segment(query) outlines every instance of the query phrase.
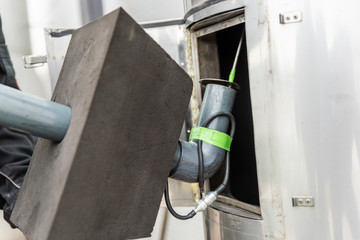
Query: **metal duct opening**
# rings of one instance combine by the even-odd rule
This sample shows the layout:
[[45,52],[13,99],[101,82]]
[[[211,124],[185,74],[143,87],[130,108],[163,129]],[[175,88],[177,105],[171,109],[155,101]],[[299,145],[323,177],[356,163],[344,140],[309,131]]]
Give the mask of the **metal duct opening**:
[[[241,88],[236,97],[233,109],[237,127],[234,139],[231,147],[230,180],[227,188],[220,196],[219,201],[225,203],[241,207],[245,206],[246,209],[260,215],[260,208],[256,208],[259,204],[259,198],[254,141],[252,112],[250,95],[247,56],[246,41],[244,41],[242,46],[238,65],[237,65],[235,82],[240,85]],[[245,25],[243,16],[238,16],[225,22],[201,29],[194,33],[197,48],[194,52],[198,55],[199,78],[214,78],[227,79],[229,74],[242,31]],[[224,174],[224,165],[209,181],[210,190],[214,190],[222,181]]]

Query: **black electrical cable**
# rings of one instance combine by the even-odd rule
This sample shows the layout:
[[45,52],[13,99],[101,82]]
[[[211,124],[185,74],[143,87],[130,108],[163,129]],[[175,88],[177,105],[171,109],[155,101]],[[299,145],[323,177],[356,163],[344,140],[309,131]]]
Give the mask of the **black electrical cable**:
[[222,192],[225,188],[227,184],[229,179],[230,167],[230,152],[227,152],[226,157],[226,166],[225,175],[222,183],[216,188],[215,192],[218,194]]
[[[231,124],[230,137],[232,138],[234,137],[236,125],[234,116],[231,113],[227,112],[220,112],[213,115],[206,120],[202,125],[202,127],[208,127],[212,121],[216,118],[221,116],[225,116],[230,120]],[[198,180],[199,180],[200,195],[202,195],[204,182],[204,165],[202,149],[202,142],[203,141],[199,140],[198,144],[198,148],[199,168],[199,176]],[[226,167],[224,179],[221,185],[220,186],[224,185],[224,188],[228,181],[229,169],[229,164],[226,164]],[[230,161],[230,152],[227,152],[226,158],[227,158],[226,162]],[[219,190],[221,191],[215,191],[219,193],[223,190],[223,189]]]
[[[181,220],[186,220],[191,218],[195,216],[196,214],[197,213],[193,210],[186,215],[181,215],[176,212],[173,208],[170,201],[169,194],[168,185],[168,181],[164,192],[165,200],[167,207],[170,213],[175,217]],[[235,119],[233,115],[231,113],[227,112],[220,112],[213,115],[206,120],[202,125],[203,127],[207,127],[216,117],[224,116],[228,117],[231,123],[231,126],[230,135],[233,139],[234,136],[236,124],[235,123]],[[215,191],[216,191],[218,195],[220,192],[224,190],[227,184],[229,179],[230,167],[230,153],[228,150],[226,157],[226,166],[225,175],[223,181],[218,187]],[[200,181],[202,181],[202,187],[203,185],[203,180],[204,164],[202,152],[202,142],[200,139],[198,144],[199,164],[199,184],[200,186]],[[202,191],[200,187],[200,191],[202,194]],[[201,177],[200,174],[200,170],[201,172]]]
[[164,193],[165,197],[165,201],[168,209],[171,214],[175,217],[181,220],[186,220],[191,218],[195,216],[196,214],[194,210],[191,211],[191,212],[184,216],[177,213],[173,208],[170,201],[169,194],[168,186],[168,182],[167,181],[165,191]]

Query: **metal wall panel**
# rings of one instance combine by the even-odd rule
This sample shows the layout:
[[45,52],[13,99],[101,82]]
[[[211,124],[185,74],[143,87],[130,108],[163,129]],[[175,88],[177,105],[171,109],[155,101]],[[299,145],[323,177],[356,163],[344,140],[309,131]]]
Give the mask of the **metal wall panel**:
[[242,0],[213,0],[209,1],[201,0],[185,0],[185,13],[184,18],[186,21],[187,25],[194,23],[217,14],[244,7],[246,1]]
[[[47,60],[50,78],[51,93],[53,93],[62,67],[69,44],[71,38],[71,34],[72,30],[66,29],[56,29],[44,28],[44,32],[46,44],[47,56]],[[54,36],[54,33],[57,33],[57,36]]]
[[[360,86],[359,82],[360,74],[360,30],[358,26],[359,17],[355,10],[360,8],[360,2],[352,0],[342,1],[316,1],[304,0],[282,1],[248,1],[245,9],[251,92],[253,107],[255,138],[261,205],[266,233],[279,239],[360,239],[360,159],[359,155],[360,147]],[[315,200],[315,207],[292,207],[292,198],[298,195],[313,196]],[[279,14],[302,13],[302,21],[289,24],[280,24]]]
[[[183,0],[135,0],[118,0],[118,7],[122,6],[137,22],[150,22],[162,20],[175,19],[182,19],[184,15],[184,5]],[[109,11],[109,8],[114,8],[116,4],[114,5],[111,0],[103,0],[104,8],[105,12]]]
[[[255,141],[262,221],[245,218],[237,218],[233,215],[211,209],[207,212],[208,239],[360,239],[360,159],[359,155],[360,147],[360,86],[359,82],[360,74],[360,31],[358,27],[359,18],[355,10],[360,8],[360,2],[352,0],[341,2],[333,0],[323,1],[298,0],[289,2],[285,0],[275,1],[260,0],[245,2],[245,17],[251,97],[254,122]],[[314,197],[315,207],[293,207],[292,198],[297,196]],[[279,15],[289,16],[292,23],[284,24],[280,22]],[[212,15],[205,14],[200,17],[213,16],[220,10],[215,10]],[[224,1],[230,3],[235,1]]]

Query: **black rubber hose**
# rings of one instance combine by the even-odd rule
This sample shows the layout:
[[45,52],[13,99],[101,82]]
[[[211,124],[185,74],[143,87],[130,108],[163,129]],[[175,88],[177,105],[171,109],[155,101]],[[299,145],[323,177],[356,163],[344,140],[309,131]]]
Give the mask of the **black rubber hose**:
[[195,216],[196,214],[194,210],[193,210],[188,214],[186,216],[178,214],[173,208],[170,201],[169,194],[168,186],[168,182],[167,181],[165,191],[164,193],[165,197],[165,201],[168,209],[171,214],[175,217],[181,220],[186,220],[191,218]]
[[216,188],[215,192],[217,192],[217,194],[221,193],[225,188],[229,180],[230,166],[230,152],[227,152],[226,159],[226,166],[225,175],[222,183]]
[[[202,127],[208,127],[212,121],[216,118],[221,116],[225,116],[229,119],[231,124],[230,137],[234,137],[236,125],[234,116],[231,113],[227,112],[220,112],[213,115],[206,120],[202,125]],[[198,179],[199,181],[200,195],[202,195],[204,183],[204,165],[202,149],[202,142],[203,141],[199,140],[198,144],[198,148],[199,168],[199,175]],[[225,188],[229,178],[230,165],[231,164],[227,164],[228,161],[230,163],[230,152],[227,152],[226,159],[226,169],[224,179],[222,183],[219,187],[223,185],[224,185],[223,188]],[[221,190],[216,192],[220,193],[223,189],[218,189]]]

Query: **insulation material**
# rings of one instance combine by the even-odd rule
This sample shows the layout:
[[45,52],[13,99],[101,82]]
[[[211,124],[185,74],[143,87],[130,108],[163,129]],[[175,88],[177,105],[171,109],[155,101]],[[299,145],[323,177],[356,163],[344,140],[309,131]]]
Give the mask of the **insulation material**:
[[192,83],[190,78],[127,14],[124,10],[119,9],[79,29],[74,31],[52,100],[72,107],[73,115],[69,129],[63,141],[59,144],[43,139],[39,139],[26,177],[11,219],[31,240],[52,240],[75,239],[79,240],[98,239],[116,240],[149,237],[152,231],[175,151],[192,90]]

